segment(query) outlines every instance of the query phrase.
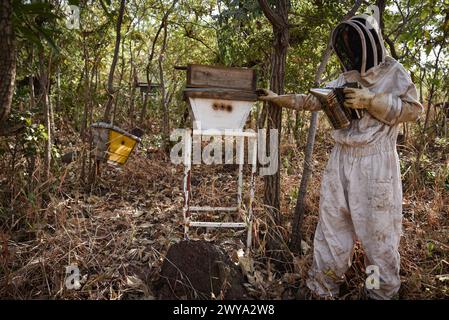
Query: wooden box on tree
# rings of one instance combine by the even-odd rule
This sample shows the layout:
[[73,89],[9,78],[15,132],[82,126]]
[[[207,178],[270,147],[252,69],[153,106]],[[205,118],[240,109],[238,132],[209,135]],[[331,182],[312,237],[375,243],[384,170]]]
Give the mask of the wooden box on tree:
[[124,165],[137,144],[142,140],[138,137],[129,133],[116,126],[103,122],[99,122],[91,125],[93,144],[94,147],[92,153],[97,161],[106,162],[113,164]]

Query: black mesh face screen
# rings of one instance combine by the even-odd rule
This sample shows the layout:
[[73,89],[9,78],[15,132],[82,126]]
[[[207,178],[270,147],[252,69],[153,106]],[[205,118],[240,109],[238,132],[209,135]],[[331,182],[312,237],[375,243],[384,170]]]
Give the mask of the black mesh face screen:
[[334,46],[336,53],[347,71],[352,70],[356,70],[361,71],[362,59],[362,45],[360,37],[357,31],[351,26],[344,24],[336,29],[336,34]]
[[364,34],[366,51],[366,62],[365,71],[367,71],[374,66],[375,63],[374,58],[374,52],[371,41],[369,37],[368,32],[364,26],[365,25],[359,25],[359,26],[363,33]]

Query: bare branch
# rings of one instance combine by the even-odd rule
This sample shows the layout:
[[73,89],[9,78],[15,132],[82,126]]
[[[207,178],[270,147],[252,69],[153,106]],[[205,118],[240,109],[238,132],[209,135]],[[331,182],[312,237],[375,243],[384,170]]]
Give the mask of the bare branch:
[[[268,0],[258,0],[260,6],[265,15],[272,25],[279,29],[282,29],[288,26],[288,25],[284,20],[281,15],[276,13],[270,6],[267,1]],[[282,10],[282,5],[280,10]]]

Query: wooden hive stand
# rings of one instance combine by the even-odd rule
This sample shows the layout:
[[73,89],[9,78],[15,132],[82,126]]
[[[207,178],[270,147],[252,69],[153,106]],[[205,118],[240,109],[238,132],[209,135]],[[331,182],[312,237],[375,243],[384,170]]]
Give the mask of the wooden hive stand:
[[[188,238],[189,228],[195,227],[216,228],[246,228],[247,234],[246,244],[248,253],[252,243],[253,204],[255,189],[256,160],[257,148],[257,132],[244,132],[243,128],[253,105],[257,101],[256,88],[256,76],[254,70],[242,68],[234,68],[198,65],[189,65],[187,69],[187,85],[184,91],[184,98],[188,101],[189,109],[193,123],[193,130],[185,137],[184,170],[184,202],[183,213],[185,238]],[[217,136],[241,140],[237,145],[238,178],[237,201],[235,207],[190,206],[191,194],[192,137],[197,137],[201,139],[202,136]],[[246,215],[239,222],[224,222],[196,221],[193,217],[199,212],[219,212],[223,213],[242,212],[243,175],[244,155],[244,141],[246,137],[252,149],[252,159],[249,160],[251,167],[249,198],[249,204],[246,211]]]

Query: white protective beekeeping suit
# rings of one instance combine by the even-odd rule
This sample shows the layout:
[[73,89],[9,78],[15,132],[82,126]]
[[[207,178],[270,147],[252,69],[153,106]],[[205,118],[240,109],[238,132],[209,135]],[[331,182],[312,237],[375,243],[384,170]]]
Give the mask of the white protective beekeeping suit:
[[[363,105],[367,110],[361,119],[351,121],[350,127],[334,131],[332,135],[336,143],[324,173],[321,185],[319,222],[315,232],[313,262],[306,285],[319,296],[338,296],[340,280],[349,266],[355,239],[360,241],[366,254],[366,264],[378,267],[380,278],[379,289],[368,290],[369,297],[376,299],[389,299],[398,292],[400,285],[399,269],[401,264],[398,250],[401,232],[402,214],[402,193],[399,162],[396,146],[399,123],[416,120],[423,109],[417,99],[416,89],[408,73],[400,63],[385,54],[382,37],[363,17],[355,17],[338,25],[333,34],[333,46],[345,70],[338,78],[327,85],[329,87],[341,86],[345,83],[358,81],[365,89],[356,92],[356,99],[352,101]],[[316,110],[316,102],[302,95],[296,95],[297,104],[306,104],[305,109]],[[351,52],[345,55],[345,46],[351,46],[355,41],[361,52]]]

